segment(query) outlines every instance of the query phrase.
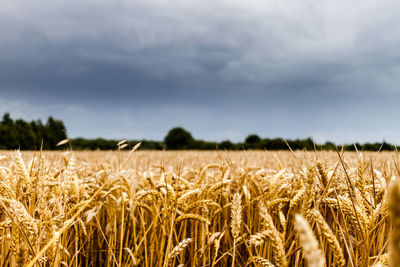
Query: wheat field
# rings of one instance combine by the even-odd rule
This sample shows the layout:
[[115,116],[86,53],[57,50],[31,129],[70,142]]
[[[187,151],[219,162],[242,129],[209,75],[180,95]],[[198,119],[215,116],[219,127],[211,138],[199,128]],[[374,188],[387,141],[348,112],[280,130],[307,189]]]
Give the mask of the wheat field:
[[122,151],[104,152],[34,152],[0,151],[0,266],[243,266],[400,266],[400,210],[399,159],[397,153],[276,152],[269,151],[217,152],[182,151],[152,152],[135,150],[128,152]]

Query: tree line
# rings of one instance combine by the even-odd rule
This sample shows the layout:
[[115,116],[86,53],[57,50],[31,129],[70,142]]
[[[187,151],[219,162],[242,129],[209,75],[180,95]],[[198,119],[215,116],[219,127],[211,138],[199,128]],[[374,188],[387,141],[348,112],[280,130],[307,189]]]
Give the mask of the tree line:
[[[248,135],[243,142],[234,143],[228,140],[223,141],[218,143],[214,142],[209,142],[194,139],[190,133],[182,128],[178,127],[169,131],[164,141],[165,146],[167,149],[180,150],[190,149],[205,150],[214,150],[216,149],[227,150],[305,150],[311,151],[312,150],[336,150],[336,145],[330,141],[323,144],[315,144],[311,138],[291,140],[280,138],[262,138],[255,134]],[[386,142],[380,143],[371,143],[359,144],[359,143],[344,145],[343,148],[347,151],[394,151],[396,147]],[[338,145],[339,150],[343,147]]]
[[[228,140],[220,142],[212,142],[196,139],[186,130],[180,127],[177,127],[170,130],[165,137],[163,141],[143,140],[129,140],[127,149],[141,141],[141,149],[146,150],[211,150],[288,150],[291,149],[295,150],[336,150],[335,144],[331,142],[327,142],[323,144],[315,144],[311,138],[291,140],[286,140],[282,138],[262,138],[255,134],[248,135],[244,141],[235,143]],[[67,138],[67,130],[62,120],[57,120],[50,116],[45,124],[40,120],[35,120],[28,122],[21,119],[13,120],[8,113],[4,114],[0,123],[0,149],[11,149],[38,150],[42,148],[45,150],[50,150],[61,149],[57,145],[59,141],[63,140]],[[113,150],[117,149],[117,144],[119,140],[113,140],[101,138],[92,139],[78,138],[70,139],[70,146],[75,150]],[[394,151],[396,147],[386,142],[380,143],[372,143],[344,145],[344,149],[348,151],[362,150],[367,151],[376,151],[380,150],[389,151]]]
[[10,149],[37,150],[41,148],[48,150],[52,150],[57,149],[57,144],[59,141],[67,138],[67,133],[64,124],[61,120],[57,120],[50,116],[45,124],[40,120],[34,120],[30,122],[27,122],[21,119],[14,120],[11,118],[9,113],[4,114],[0,123],[0,149]]

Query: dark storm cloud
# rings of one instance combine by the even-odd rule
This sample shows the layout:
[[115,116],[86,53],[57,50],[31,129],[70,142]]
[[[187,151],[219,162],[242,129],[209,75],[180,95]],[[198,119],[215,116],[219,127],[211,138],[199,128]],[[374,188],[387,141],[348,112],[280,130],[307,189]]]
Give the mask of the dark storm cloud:
[[[21,115],[44,116],[55,112],[66,119],[74,135],[116,135],[109,132],[94,131],[88,128],[86,121],[95,121],[105,114],[110,114],[109,122],[115,117],[124,117],[126,113],[137,115],[124,119],[125,129],[114,124],[115,131],[151,137],[153,132],[164,131],[177,124],[190,126],[202,137],[216,136],[201,129],[211,126],[221,133],[215,138],[241,138],[249,132],[271,135],[295,136],[314,135],[323,139],[336,137],[329,134],[334,123],[341,123],[355,134],[337,133],[340,140],[351,140],[363,126],[360,122],[368,117],[383,125],[382,117],[388,125],[392,114],[399,114],[400,108],[388,108],[400,94],[399,88],[400,37],[399,18],[400,4],[396,1],[337,1],[330,3],[315,0],[293,1],[288,0],[260,1],[147,1],[5,1],[0,7],[0,97],[5,103],[2,108],[17,112],[16,103],[31,107],[35,112],[26,109]],[[77,110],[88,117],[79,121],[70,113]],[[138,133],[133,131],[138,123],[146,130]],[[263,125],[266,121],[277,126],[273,130]],[[379,138],[383,135],[376,132],[375,138]],[[389,128],[390,135],[397,129]],[[367,105],[375,107],[373,112]],[[192,123],[194,117],[199,123]]]

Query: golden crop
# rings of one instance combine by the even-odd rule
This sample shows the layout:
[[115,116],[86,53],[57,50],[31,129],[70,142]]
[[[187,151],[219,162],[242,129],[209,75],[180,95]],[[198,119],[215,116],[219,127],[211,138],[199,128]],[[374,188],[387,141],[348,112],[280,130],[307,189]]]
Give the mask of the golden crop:
[[390,266],[400,266],[400,184],[398,180],[400,164],[397,153],[345,153],[340,155],[335,152],[194,152],[145,152],[31,152],[0,152],[0,266],[230,266]]

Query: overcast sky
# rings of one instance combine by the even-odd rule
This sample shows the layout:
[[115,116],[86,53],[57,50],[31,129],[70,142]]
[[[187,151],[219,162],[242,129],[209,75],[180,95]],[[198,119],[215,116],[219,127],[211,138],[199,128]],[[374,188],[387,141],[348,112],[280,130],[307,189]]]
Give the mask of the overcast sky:
[[13,118],[34,119],[46,119],[50,115],[63,120],[70,136],[142,139],[163,139],[169,129],[175,126],[182,126],[191,132],[195,138],[216,141],[227,139],[242,141],[250,132],[264,137],[302,138],[311,136],[318,142],[329,140],[340,143],[387,140],[400,145],[400,15],[400,1],[344,0],[327,1],[315,0],[226,0],[222,1],[164,0],[160,1],[112,0],[0,0],[0,113],[9,112]]

